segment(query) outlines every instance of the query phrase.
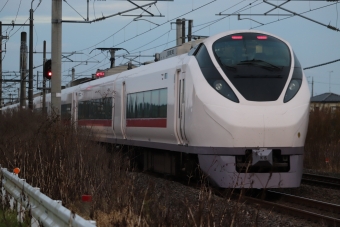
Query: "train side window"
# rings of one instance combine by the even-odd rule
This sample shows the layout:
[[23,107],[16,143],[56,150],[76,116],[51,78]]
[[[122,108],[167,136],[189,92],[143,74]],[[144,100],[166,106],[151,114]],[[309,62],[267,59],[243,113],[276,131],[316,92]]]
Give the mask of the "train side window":
[[127,118],[167,118],[167,88],[163,88],[165,89],[160,89],[141,92],[128,94],[127,95]]
[[[62,104],[61,107],[61,119],[63,120],[67,120],[71,119],[71,104]],[[38,109],[41,110],[43,109]]]
[[151,116],[151,91],[142,92],[144,93],[144,113],[143,117],[148,118],[152,117]]
[[110,98],[104,98],[100,99],[96,99],[85,101],[80,101],[78,104],[78,118],[79,120],[86,119],[111,119],[112,115],[112,99]]
[[136,100],[137,96],[135,92],[134,94],[128,94],[128,98],[127,111],[127,118],[135,118],[136,116],[136,108],[137,104]]
[[137,108],[136,113],[137,111],[137,118],[142,118],[143,116],[143,101],[144,103],[143,98],[143,92],[139,92],[138,94],[137,92]]
[[159,117],[164,118],[168,117],[167,116],[167,89],[161,89],[160,92],[159,105],[160,111],[159,109],[160,113],[159,111]]
[[154,90],[152,91],[151,100],[151,118],[157,118],[159,114],[159,90]]

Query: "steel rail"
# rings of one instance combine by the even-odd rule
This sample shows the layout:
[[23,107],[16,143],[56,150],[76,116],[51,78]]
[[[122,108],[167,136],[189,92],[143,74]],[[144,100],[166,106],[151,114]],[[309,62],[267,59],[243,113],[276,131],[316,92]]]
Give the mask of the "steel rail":
[[[269,201],[251,197],[246,196],[242,198],[244,202],[249,202],[258,204],[262,207],[294,216],[298,216],[298,217],[322,224],[326,225],[327,226],[340,226],[340,219],[323,215],[300,209],[284,205]],[[298,201],[303,201],[302,197],[293,196],[290,198],[295,200],[295,204]],[[318,201],[315,201],[318,202],[313,204],[319,204],[315,206],[317,206],[323,203]],[[288,195],[284,194],[285,198],[287,198],[291,195]],[[335,207],[339,205],[330,204]],[[310,199],[309,203],[313,203],[311,201]],[[340,208],[336,208],[336,209],[340,209]],[[281,194],[283,193],[278,193]],[[322,205],[325,206],[327,205]]]
[[319,185],[340,189],[340,178],[326,176],[311,174],[303,174],[302,181],[302,183],[306,183],[315,185]]
[[332,212],[336,214],[340,214],[340,205],[324,202],[312,199],[297,196],[274,191],[268,191],[265,193],[269,196],[280,196],[281,199],[286,202],[293,203],[309,207],[315,208],[321,210]]

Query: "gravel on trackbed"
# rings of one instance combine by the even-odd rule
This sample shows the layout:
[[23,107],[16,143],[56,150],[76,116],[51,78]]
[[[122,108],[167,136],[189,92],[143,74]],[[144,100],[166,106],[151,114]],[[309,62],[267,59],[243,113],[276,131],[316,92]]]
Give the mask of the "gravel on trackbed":
[[[225,223],[230,223],[234,216],[235,210],[238,209],[238,212],[234,219],[234,226],[313,226],[323,226],[306,220],[282,213],[278,213],[269,209],[258,208],[257,205],[252,205],[240,203],[234,200],[229,200],[216,195],[211,195],[212,207],[209,211],[209,203],[205,204],[206,208],[205,211],[209,212],[213,215],[213,224],[216,226],[225,226]],[[199,202],[204,196],[201,189],[187,186],[178,182],[164,179],[140,173],[132,173],[137,175],[134,176],[136,186],[140,188],[144,188],[152,182],[154,186],[154,199],[156,199],[170,210],[173,205],[175,210],[177,206],[189,207],[187,204],[199,206]],[[327,189],[308,185],[302,185],[298,188],[288,189],[280,189],[281,192],[287,193],[332,203],[340,204],[340,194],[338,190]],[[180,220],[184,218],[191,219],[191,216],[185,217],[185,211],[179,210],[177,215],[172,216],[173,223],[176,223],[176,219]],[[230,220],[225,222],[221,223],[221,218]],[[208,200],[208,196],[207,196],[202,200]]]

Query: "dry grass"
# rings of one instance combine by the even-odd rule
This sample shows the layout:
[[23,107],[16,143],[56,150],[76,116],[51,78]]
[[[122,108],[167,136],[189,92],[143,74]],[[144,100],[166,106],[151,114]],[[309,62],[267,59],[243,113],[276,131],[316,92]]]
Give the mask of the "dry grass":
[[339,110],[333,113],[327,110],[322,111],[310,112],[310,119],[309,123],[308,132],[305,145],[305,161],[304,168],[328,172],[340,172],[340,112]]
[[[222,208],[217,205],[210,189],[204,186],[199,190],[189,189],[193,191],[186,196],[176,188],[180,187],[184,190],[188,190],[186,186],[180,185],[174,188],[174,182],[161,179],[155,179],[144,174],[128,171],[130,164],[128,159],[113,146],[106,146],[91,142],[92,135],[90,131],[61,124],[57,119],[28,111],[20,111],[0,115],[0,164],[10,170],[16,167],[21,169],[19,176],[35,187],[39,187],[44,194],[56,200],[61,200],[66,207],[86,218],[96,220],[98,226],[229,226],[232,222],[235,227],[246,220],[240,216],[232,212],[233,206],[229,199],[225,201]],[[82,202],[80,197],[85,194],[94,196],[91,203]]]
[[[43,193],[54,199],[63,201],[63,205],[86,218],[96,220],[98,226],[241,226],[245,225],[256,226],[258,222],[258,209],[246,208],[242,204],[230,200],[232,192],[227,190],[224,198],[219,198],[213,195],[211,189],[203,184],[199,190],[192,189],[164,179],[155,179],[144,174],[128,171],[131,167],[128,159],[118,150],[112,146],[106,146],[91,142],[92,135],[90,131],[61,124],[53,117],[47,117],[28,111],[22,111],[0,115],[0,164],[10,170],[16,167],[21,169],[20,177],[25,179],[30,184],[35,187],[39,187]],[[335,172],[339,172],[340,160],[340,113],[332,114],[325,112],[319,112],[310,114],[310,121],[305,150],[305,168]],[[81,197],[84,193],[94,196],[91,203],[82,202]],[[325,163],[325,158],[329,158],[329,164]],[[183,195],[182,190],[190,191]]]

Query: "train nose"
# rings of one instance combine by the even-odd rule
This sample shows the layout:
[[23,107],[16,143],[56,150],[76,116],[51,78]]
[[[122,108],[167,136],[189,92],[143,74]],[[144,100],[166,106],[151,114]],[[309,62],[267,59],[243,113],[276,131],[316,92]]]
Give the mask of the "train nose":
[[234,140],[234,147],[264,147],[265,129],[264,116],[261,114],[238,114],[234,116],[234,120],[226,122],[228,124],[233,128],[232,133]]
[[209,111],[209,115],[231,135],[234,147],[282,147],[303,146],[308,120],[308,105],[302,105],[302,106],[289,110],[289,111],[275,107],[267,107],[265,111],[254,108],[249,108],[243,111],[239,109],[235,111],[216,106],[209,106],[206,111]]

